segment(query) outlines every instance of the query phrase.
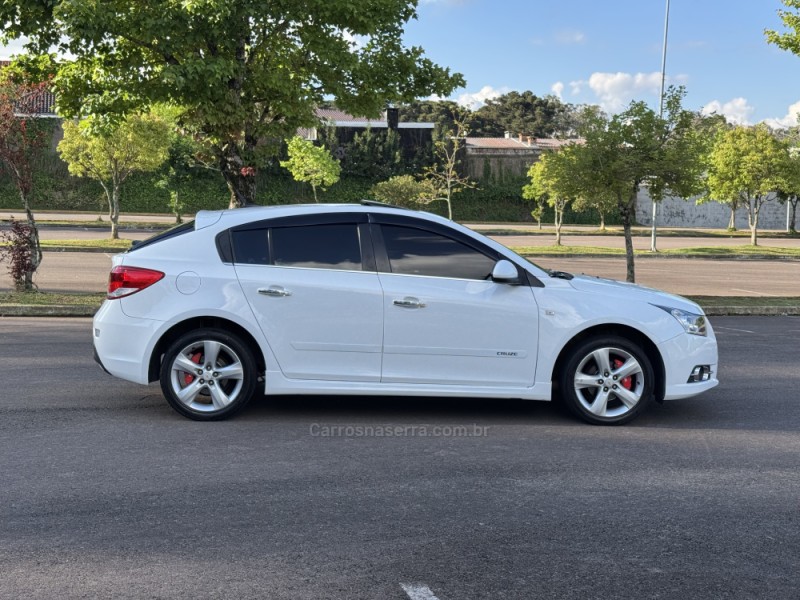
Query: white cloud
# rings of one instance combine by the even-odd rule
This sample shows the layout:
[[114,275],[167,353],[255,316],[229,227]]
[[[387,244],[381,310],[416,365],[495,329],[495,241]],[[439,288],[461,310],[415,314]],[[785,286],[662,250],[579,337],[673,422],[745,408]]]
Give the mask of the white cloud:
[[588,85],[598,98],[603,109],[609,112],[619,112],[633,99],[639,97],[644,93],[658,95],[661,82],[661,72],[631,74],[622,72],[612,73],[595,72],[589,78]]
[[713,100],[704,106],[701,111],[703,115],[720,114],[724,115],[728,122],[739,125],[749,125],[751,117],[755,110],[753,106],[749,105],[748,101],[743,97],[739,97],[723,103],[717,100]]
[[562,94],[563,92],[565,87],[563,82],[559,81],[558,81],[551,86],[551,91],[560,99],[562,98]]
[[571,90],[572,95],[579,95],[581,92],[583,87],[586,82],[579,80],[574,81],[570,81],[569,85]]
[[580,44],[586,42],[586,37],[583,32],[576,30],[562,30],[555,33],[554,38],[557,43],[566,45],[575,44]]
[[458,104],[469,108],[475,110],[483,105],[487,100],[496,98],[510,91],[510,89],[506,87],[502,87],[497,89],[487,85],[482,88],[477,92],[472,93],[466,92],[458,96],[456,100]]
[[800,101],[798,101],[788,107],[786,116],[779,118],[773,118],[765,119],[764,122],[771,127],[776,128],[787,128],[796,126],[798,123],[798,113],[800,113]]
[[0,46],[0,59],[6,60],[11,58],[12,55],[20,54],[24,53],[23,44],[27,42],[27,38],[22,38],[15,40],[11,40],[8,44],[4,46]]

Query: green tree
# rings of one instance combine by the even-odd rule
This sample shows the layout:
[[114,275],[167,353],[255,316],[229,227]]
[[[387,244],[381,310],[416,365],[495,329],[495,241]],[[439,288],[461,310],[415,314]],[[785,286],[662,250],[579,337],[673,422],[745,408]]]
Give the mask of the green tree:
[[77,122],[64,121],[64,136],[58,146],[58,150],[73,175],[94,179],[100,183],[107,199],[111,224],[111,238],[119,238],[118,227],[120,208],[120,189],[125,180],[134,172],[156,171],[167,159],[171,138],[171,128],[168,122],[151,113],[143,114],[130,114],[114,128],[100,131],[92,127],[92,117]]
[[453,128],[444,132],[442,138],[434,141],[434,164],[424,170],[426,179],[430,182],[434,194],[423,202],[444,201],[447,205],[449,220],[453,219],[452,199],[454,195],[468,188],[476,188],[475,184],[466,176],[461,174],[462,155],[469,130],[466,120],[466,114],[462,113],[454,121]]
[[748,222],[751,233],[751,244],[755,247],[758,243],[758,225],[761,208],[771,197],[773,192],[787,187],[786,177],[789,157],[787,144],[777,139],[765,124],[752,127],[740,126],[721,132],[716,139],[708,160],[708,172],[706,182],[708,193],[708,198],[729,204],[744,204],[748,212]]
[[581,133],[585,143],[575,145],[575,183],[583,197],[591,197],[600,186],[616,199],[616,206],[622,222],[626,249],[627,281],[635,282],[635,267],[631,231],[635,216],[636,200],[641,188],[646,185],[652,199],[659,201],[668,194],[686,198],[698,194],[702,189],[703,164],[701,160],[703,145],[693,125],[694,115],[681,107],[684,89],[671,89],[666,93],[665,116],[661,118],[643,102],[632,102],[626,110],[608,119],[600,113],[587,114]]
[[540,158],[530,169],[528,173],[531,182],[523,188],[523,198],[536,201],[543,197],[554,210],[554,222],[556,233],[555,245],[561,246],[561,229],[563,224],[564,212],[569,202],[575,199],[580,193],[574,174],[577,157],[574,146],[567,146],[558,151],[545,153]]
[[0,26],[6,39],[28,36],[27,48],[41,54],[54,46],[75,59],[59,68],[55,83],[61,113],[67,117],[95,115],[99,124],[155,103],[171,103],[185,108],[180,121],[211,149],[231,193],[231,207],[254,202],[256,195],[256,171],[298,128],[316,125],[315,109],[327,96],[335,99],[336,105],[352,114],[376,116],[387,102],[400,102],[431,94],[445,96],[464,83],[463,78],[425,58],[423,48],[403,46],[404,25],[416,16],[417,0],[318,0],[266,2],[259,0],[194,0],[188,1],[116,0],[10,0],[0,4]]
[[315,202],[318,202],[317,195],[317,187],[323,189],[336,183],[340,179],[341,167],[325,148],[316,146],[311,142],[296,136],[288,141],[288,160],[280,162],[280,165],[288,170],[296,181],[308,183],[311,185]]
[[572,109],[555,96],[538,97],[530,91],[519,92],[513,91],[496,98],[487,100],[486,104],[475,112],[475,117],[483,119],[482,126],[472,128],[483,136],[503,136],[505,131],[535,137],[554,137],[559,134],[567,122],[563,117]]
[[431,197],[435,194],[430,181],[426,180],[419,180],[411,175],[399,175],[382,182],[377,183],[371,188],[370,193],[376,200],[387,203],[400,206],[413,207]]
[[26,226],[17,229],[17,234],[12,244],[26,246],[12,249],[12,253],[25,256],[25,260],[18,263],[25,266],[17,269],[14,279],[17,289],[28,291],[34,289],[33,276],[41,263],[42,255],[38,231],[30,203],[34,188],[34,176],[33,161],[37,152],[48,142],[51,131],[46,125],[45,119],[37,118],[37,106],[46,89],[44,84],[15,82],[13,78],[0,73],[0,167],[8,172],[16,188],[26,215]]
[[765,30],[765,34],[769,43],[774,44],[783,49],[800,56],[800,0],[780,0],[786,9],[781,9],[777,11],[787,31],[781,32],[773,30]]

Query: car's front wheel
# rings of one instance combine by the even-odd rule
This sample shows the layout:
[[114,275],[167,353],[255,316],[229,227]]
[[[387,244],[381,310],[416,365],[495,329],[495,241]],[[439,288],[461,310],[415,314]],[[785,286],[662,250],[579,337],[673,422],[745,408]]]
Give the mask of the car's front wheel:
[[558,383],[562,399],[569,410],[578,417],[592,424],[620,424],[629,422],[645,410],[652,400],[654,388],[654,373],[651,362],[644,351],[635,343],[625,338],[616,336],[601,336],[586,340],[573,350],[561,371]]
[[255,359],[251,350],[239,337],[217,329],[205,328],[190,332],[176,339],[167,349],[161,365],[160,380],[162,391],[168,402],[178,413],[195,420],[217,420],[229,417],[243,408],[254,395],[257,381],[257,371]]

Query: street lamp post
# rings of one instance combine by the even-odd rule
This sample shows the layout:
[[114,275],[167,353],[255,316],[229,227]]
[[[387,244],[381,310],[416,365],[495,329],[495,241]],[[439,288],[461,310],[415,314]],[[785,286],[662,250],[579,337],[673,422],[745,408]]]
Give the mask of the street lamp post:
[[[666,5],[663,42],[660,89],[659,104],[659,116],[663,119],[665,77],[667,48],[668,32],[669,18],[670,0],[666,0]],[[657,203],[653,198],[652,203],[651,251],[652,252],[657,252]]]

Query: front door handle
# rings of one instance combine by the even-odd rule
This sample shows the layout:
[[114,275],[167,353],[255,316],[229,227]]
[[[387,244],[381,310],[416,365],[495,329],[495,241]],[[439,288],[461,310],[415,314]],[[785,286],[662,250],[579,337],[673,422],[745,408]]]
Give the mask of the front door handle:
[[258,291],[259,294],[268,296],[273,297],[284,297],[291,296],[291,292],[279,286],[271,286],[268,288],[259,288]]
[[394,300],[393,303],[396,306],[404,308],[413,308],[411,309],[425,308],[427,304],[425,304],[418,299],[413,297],[406,297],[401,300]]

